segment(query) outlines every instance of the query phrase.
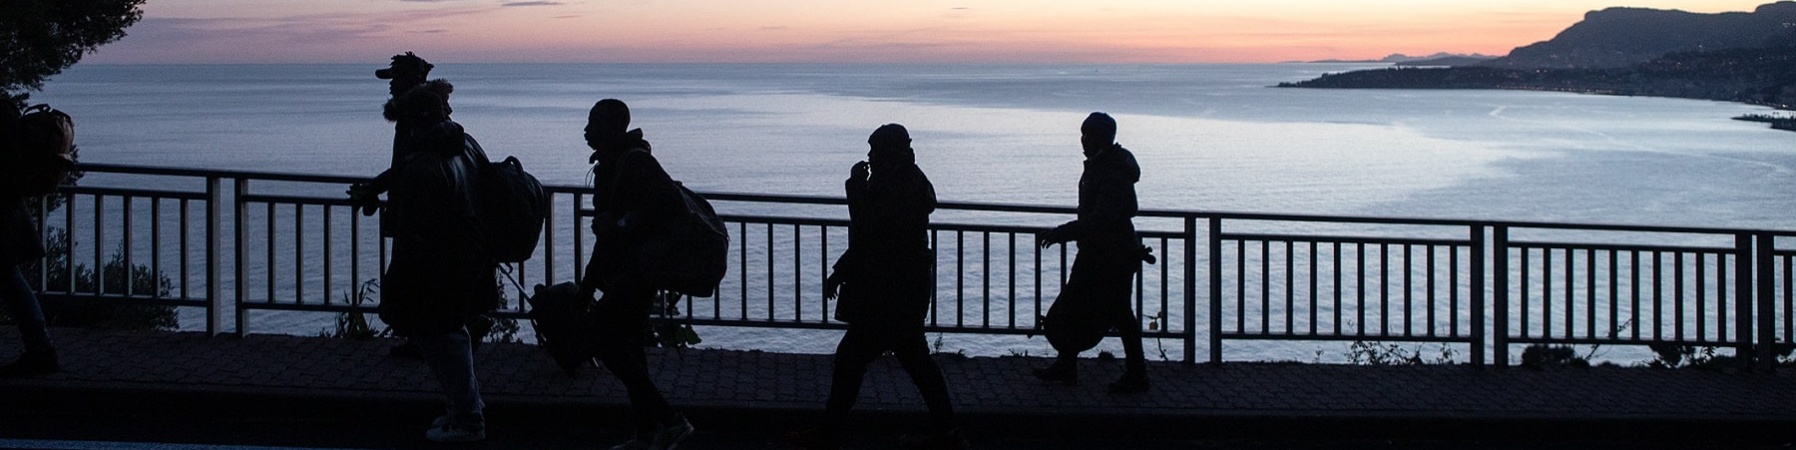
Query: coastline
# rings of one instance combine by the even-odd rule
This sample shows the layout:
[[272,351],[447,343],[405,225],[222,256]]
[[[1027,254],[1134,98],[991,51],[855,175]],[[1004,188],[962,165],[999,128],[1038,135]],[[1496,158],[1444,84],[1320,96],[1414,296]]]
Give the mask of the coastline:
[[[1325,74],[1310,80],[1279,83],[1272,87],[1289,88],[1361,89],[1480,89],[1557,92],[1620,96],[1640,96],[1721,101],[1768,107],[1782,111],[1796,110],[1796,86],[1765,85],[1764,70],[1733,70],[1713,76],[1697,76],[1697,72],[1708,72],[1680,65],[1675,73],[1648,70],[1650,63],[1635,69],[1534,69],[1530,70],[1483,67],[1419,68],[1397,67]],[[1796,118],[1784,120],[1767,116],[1764,120],[1736,119],[1771,123],[1776,130],[1796,131]]]

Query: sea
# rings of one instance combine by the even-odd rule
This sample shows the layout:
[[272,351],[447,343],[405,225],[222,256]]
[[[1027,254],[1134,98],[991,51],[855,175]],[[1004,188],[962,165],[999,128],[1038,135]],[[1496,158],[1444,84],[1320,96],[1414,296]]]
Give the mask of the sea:
[[[1376,64],[1010,65],[944,64],[438,64],[430,76],[452,81],[454,117],[493,154],[513,155],[547,184],[589,184],[588,150],[580,137],[587,109],[600,98],[624,99],[666,170],[696,191],[837,196],[852,164],[865,158],[867,134],[884,123],[902,123],[911,132],[918,159],[942,200],[1072,206],[1082,162],[1078,127],[1089,112],[1106,111],[1119,121],[1118,141],[1134,152],[1144,171],[1137,188],[1143,208],[1218,211],[1777,229],[1796,229],[1796,134],[1728,118],[1772,111],[1768,107],[1698,100],[1499,90],[1326,90],[1271,87],[1328,73],[1382,67]],[[372,75],[377,63],[331,65],[78,65],[52,78],[31,100],[64,110],[74,116],[82,162],[362,176],[376,174],[389,160],[392,126],[380,116],[388,85]],[[826,352],[834,342],[772,341],[750,336],[707,340],[707,347]],[[993,345],[952,341],[944,345],[986,355],[1045,350],[1045,343]],[[272,327],[283,332],[314,335],[328,319],[300,318]],[[1265,359],[1307,359],[1312,346],[1265,355]],[[183,327],[197,326],[199,314],[183,314]],[[1340,349],[1319,344],[1314,350],[1335,357]]]

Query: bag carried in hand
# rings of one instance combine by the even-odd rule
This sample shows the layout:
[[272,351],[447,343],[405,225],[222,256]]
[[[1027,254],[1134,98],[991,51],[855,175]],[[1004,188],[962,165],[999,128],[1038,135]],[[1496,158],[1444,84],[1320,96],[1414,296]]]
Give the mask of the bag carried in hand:
[[683,217],[669,222],[667,229],[649,236],[635,247],[636,270],[648,284],[660,290],[672,291],[695,297],[711,297],[728,270],[728,250],[730,238],[726,227],[707,200],[678,183],[674,182],[683,204]]
[[19,118],[16,153],[8,156],[8,165],[17,165],[8,169],[6,190],[32,197],[46,195],[52,192],[63,183],[75,165],[76,151],[73,141],[73,124],[70,116],[47,105],[36,105],[27,109],[24,115]]
[[1061,352],[1082,352],[1095,347],[1105,336],[1113,326],[1103,315],[1099,302],[1080,299],[1068,299],[1064,292],[1051,306],[1047,314],[1042,320],[1043,333],[1053,348]]
[[531,258],[538,244],[547,217],[548,197],[539,181],[523,169],[515,155],[497,163],[492,163],[473,136],[467,136],[465,148],[478,167],[474,182],[474,209],[480,228],[482,245],[495,261],[503,263],[523,262]]
[[528,314],[538,338],[538,345],[548,352],[559,367],[571,376],[595,356],[597,335],[592,316],[593,299],[581,297],[578,285],[571,282],[563,282],[552,286],[536,285],[534,295],[527,299],[532,307]]

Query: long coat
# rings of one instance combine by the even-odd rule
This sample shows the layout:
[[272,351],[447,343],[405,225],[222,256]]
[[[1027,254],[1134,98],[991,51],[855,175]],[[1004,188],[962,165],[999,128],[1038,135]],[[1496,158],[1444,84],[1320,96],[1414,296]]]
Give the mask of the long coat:
[[418,150],[397,168],[385,213],[394,238],[392,259],[382,280],[380,318],[402,336],[431,335],[450,331],[462,325],[467,317],[492,309],[498,302],[499,290],[492,262],[480,248],[478,226],[473,205],[473,181],[477,168],[467,148],[467,138],[461,126],[451,121],[444,122],[415,137]]

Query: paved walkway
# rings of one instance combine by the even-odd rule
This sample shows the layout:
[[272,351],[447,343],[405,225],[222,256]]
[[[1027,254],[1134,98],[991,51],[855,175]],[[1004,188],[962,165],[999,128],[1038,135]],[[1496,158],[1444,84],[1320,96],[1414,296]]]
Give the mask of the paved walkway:
[[[1042,358],[972,358],[938,355],[960,413],[982,429],[1029,433],[1143,432],[1170,438],[1298,431],[1378,434],[1464,433],[1501,435],[1556,427],[1586,433],[1644,433],[1672,425],[1724,432],[1759,433],[1781,440],[1796,433],[1796,369],[1774,374],[1620,368],[1535,370],[1437,366],[1380,367],[1312,364],[1232,363],[1219,366],[1152,363],[1153,390],[1145,395],[1113,396],[1102,388],[1121,371],[1121,362],[1086,361],[1079,387],[1046,385],[1031,378],[1027,368],[1046,363]],[[100,408],[125,407],[127,402],[189,402],[220,411],[293,407],[309,402],[346,407],[396,404],[418,409],[435,407],[441,395],[421,360],[388,357],[389,338],[365,341],[277,335],[211,337],[189,332],[133,332],[54,329],[65,371],[38,379],[0,380],[0,399],[48,398]],[[652,371],[672,402],[707,427],[793,426],[810,421],[827,396],[830,356],[722,350],[651,351]],[[571,378],[555,367],[545,353],[531,345],[495,344],[477,352],[478,370],[489,403],[498,411],[596,411],[620,415],[625,404],[622,386],[596,367]],[[872,368],[858,409],[860,417],[901,417],[922,425],[921,402],[896,362],[887,357]],[[0,326],[0,357],[9,359],[19,351],[16,330]]]

